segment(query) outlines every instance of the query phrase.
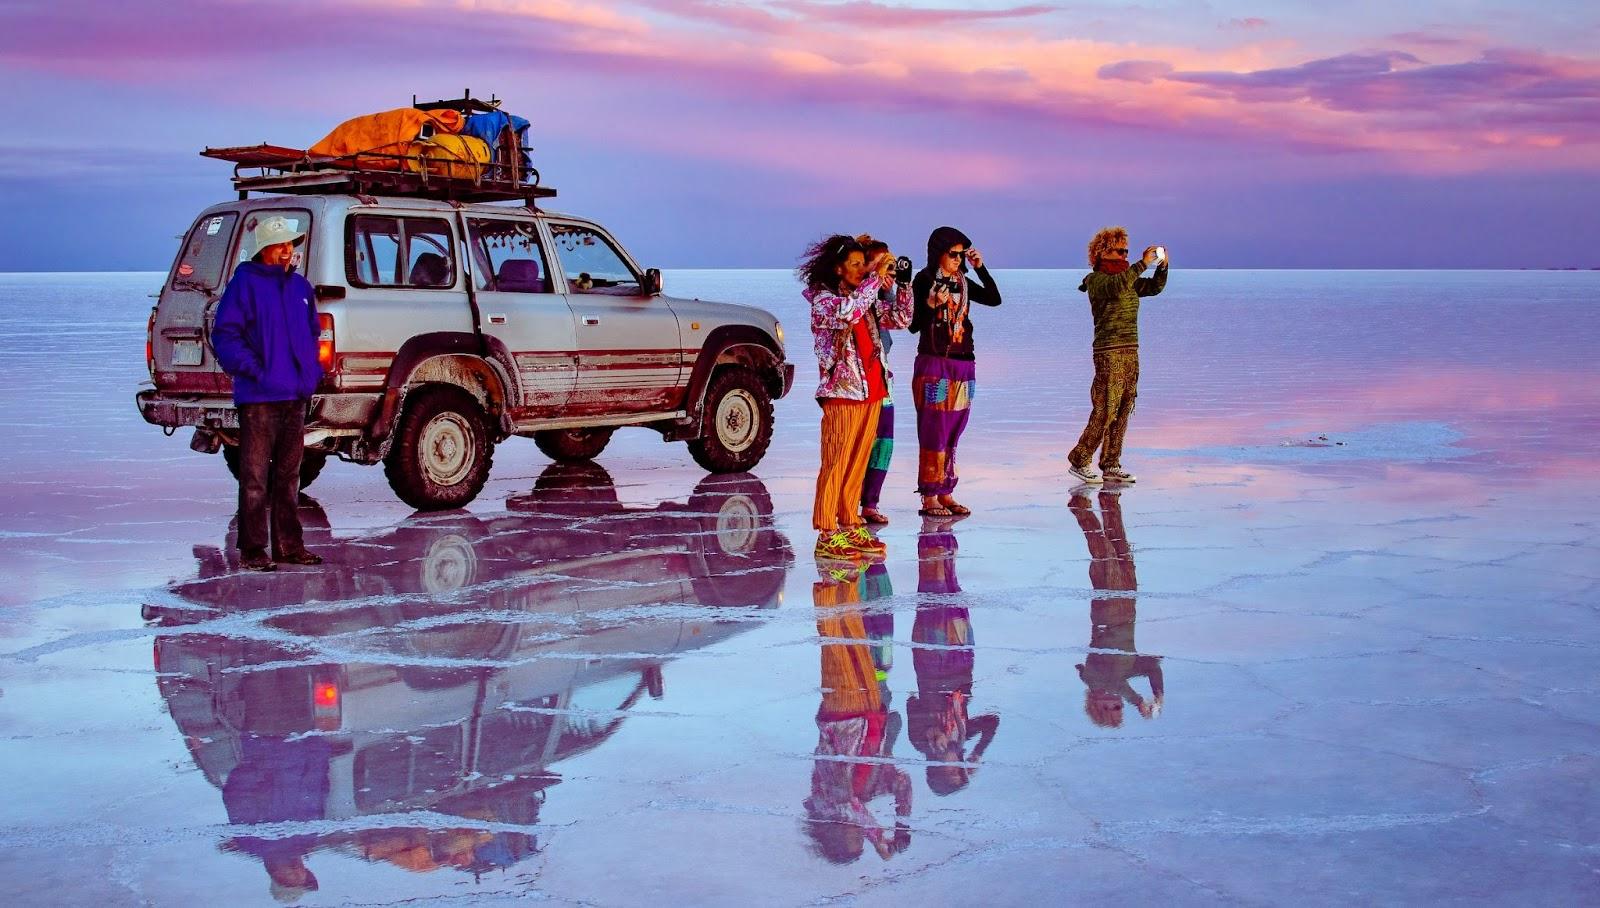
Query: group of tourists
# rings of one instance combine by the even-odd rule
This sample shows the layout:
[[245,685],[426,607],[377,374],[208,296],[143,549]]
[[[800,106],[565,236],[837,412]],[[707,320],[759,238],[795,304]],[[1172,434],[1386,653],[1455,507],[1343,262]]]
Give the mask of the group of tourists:
[[[972,512],[953,497],[958,480],[957,449],[969,419],[976,383],[972,303],[996,308],[1003,300],[994,278],[966,233],[945,225],[929,234],[926,265],[913,275],[885,244],[869,235],[834,235],[809,247],[797,272],[809,307],[820,375],[815,397],[821,407],[820,460],[813,510],[817,557],[847,559],[881,555],[886,547],[867,528],[889,522],[878,506],[893,451],[893,375],[887,363],[894,330],[907,329],[919,337],[912,378],[912,400],[917,414],[919,515],[954,519]],[[1136,398],[1138,373],[1137,318],[1140,298],[1160,293],[1167,280],[1168,262],[1163,247],[1147,247],[1137,263],[1130,263],[1127,231],[1119,226],[1099,230],[1087,246],[1091,271],[1077,288],[1087,294],[1094,322],[1091,412],[1085,429],[1069,456],[1069,473],[1088,484],[1135,482],[1120,462],[1123,443]],[[1099,471],[1090,465],[1099,450]]]
[[[813,512],[818,557],[852,559],[882,555],[886,547],[866,527],[889,522],[879,506],[893,449],[894,422],[893,375],[887,363],[894,330],[908,330],[919,336],[910,389],[917,416],[919,514],[934,518],[958,518],[972,512],[955,499],[958,449],[976,391],[973,304],[998,308],[1003,298],[982,254],[962,231],[944,225],[928,237],[925,266],[913,274],[909,259],[897,258],[886,243],[869,235],[834,235],[810,247],[797,271],[810,311],[819,371],[816,398],[821,406],[820,457]],[[270,217],[254,229],[255,255],[236,270],[219,304],[212,339],[220,363],[232,379],[240,423],[239,543],[242,567],[270,571],[276,563],[317,564],[322,559],[304,548],[295,512],[305,415],[321,374],[313,288],[293,267],[295,252],[306,236],[279,217]],[[1094,322],[1091,409],[1086,428],[1068,457],[1070,473],[1086,483],[1132,483],[1135,479],[1121,464],[1122,447],[1137,395],[1139,299],[1162,292],[1169,272],[1164,248],[1152,246],[1130,264],[1127,230],[1110,226],[1097,232],[1087,247],[1091,271],[1077,288],[1087,294]],[[1099,450],[1099,471],[1090,463]]]

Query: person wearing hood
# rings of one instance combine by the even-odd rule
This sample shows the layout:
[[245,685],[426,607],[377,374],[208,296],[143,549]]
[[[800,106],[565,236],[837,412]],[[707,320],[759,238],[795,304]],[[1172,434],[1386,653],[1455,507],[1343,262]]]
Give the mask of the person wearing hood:
[[[234,401],[239,415],[239,463],[238,542],[242,567],[250,570],[272,571],[276,563],[317,564],[323,559],[305,549],[297,510],[305,421],[311,398],[324,373],[318,357],[319,319],[313,286],[294,269],[295,248],[306,240],[283,216],[268,216],[254,225],[250,240],[255,251],[251,260],[238,265],[219,303],[210,339],[220,365],[232,380]],[[269,512],[272,555],[268,556]]]
[[[927,243],[927,266],[912,279],[915,305],[909,331],[920,335],[912,382],[913,402],[917,412],[919,449],[918,491],[922,498],[921,515],[937,517],[964,516],[971,512],[952,498],[957,479],[956,450],[970,414],[970,405],[975,392],[975,362],[970,303],[999,307],[1002,300],[994,280],[984,265],[983,255],[972,247],[969,237],[953,227],[944,226],[933,231]],[[967,274],[969,262],[980,282],[969,281]]]
[[[1145,248],[1140,261],[1130,268],[1127,230],[1121,227],[1108,227],[1099,231],[1088,244],[1088,259],[1094,271],[1085,276],[1078,289],[1087,294],[1094,322],[1093,358],[1094,376],[1091,388],[1091,415],[1078,443],[1069,454],[1069,473],[1087,483],[1133,483],[1136,477],[1122,468],[1121,457],[1127,426],[1135,405],[1139,372],[1137,320],[1141,297],[1158,295],[1166,285],[1169,261],[1152,246]],[[1100,472],[1089,465],[1096,449],[1100,449]],[[1140,276],[1150,266],[1156,267],[1152,278]]]

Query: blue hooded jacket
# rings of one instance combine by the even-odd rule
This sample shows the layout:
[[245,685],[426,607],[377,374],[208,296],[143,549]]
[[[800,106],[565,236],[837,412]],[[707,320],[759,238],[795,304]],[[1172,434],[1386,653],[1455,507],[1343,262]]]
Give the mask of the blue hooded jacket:
[[319,318],[312,285],[299,273],[254,262],[244,262],[237,267],[218,306],[210,341],[221,365],[232,379],[234,400],[237,405],[310,399],[323,374],[318,358]]

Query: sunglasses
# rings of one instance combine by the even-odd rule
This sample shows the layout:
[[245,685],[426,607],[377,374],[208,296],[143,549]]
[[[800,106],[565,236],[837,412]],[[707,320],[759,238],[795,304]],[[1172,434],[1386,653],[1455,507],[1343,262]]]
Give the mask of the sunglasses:
[[966,250],[951,250],[945,254],[945,257],[960,259],[966,254]]
[[1130,250],[1127,248],[1117,248],[1108,250],[1110,252],[1126,256]]

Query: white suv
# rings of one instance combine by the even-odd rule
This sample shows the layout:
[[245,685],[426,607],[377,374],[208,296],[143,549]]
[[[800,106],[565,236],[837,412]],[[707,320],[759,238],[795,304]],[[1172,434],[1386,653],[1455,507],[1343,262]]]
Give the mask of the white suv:
[[249,255],[248,237],[257,219],[278,214],[309,234],[295,265],[315,286],[321,321],[320,357],[326,373],[308,416],[302,487],[314,479],[330,455],[366,465],[381,462],[398,497],[420,510],[458,507],[474,499],[486,481],[495,444],[513,435],[531,436],[542,451],[558,461],[586,460],[600,454],[617,426],[649,426],[669,441],[686,441],[696,463],[717,474],[745,471],[759,463],[771,440],[774,399],[785,395],[793,383],[793,366],[785,360],[783,330],[774,316],[759,308],[665,297],[659,271],[641,269],[603,227],[589,220],[537,209],[529,197],[518,207],[484,202],[320,191],[315,183],[275,184],[278,194],[251,198],[236,175],[241,199],[204,210],[189,231],[149,320],[146,356],[153,387],[136,395],[144,419],[169,430],[194,426],[193,449],[222,453],[237,472],[237,413],[209,340],[217,302],[235,266]]

